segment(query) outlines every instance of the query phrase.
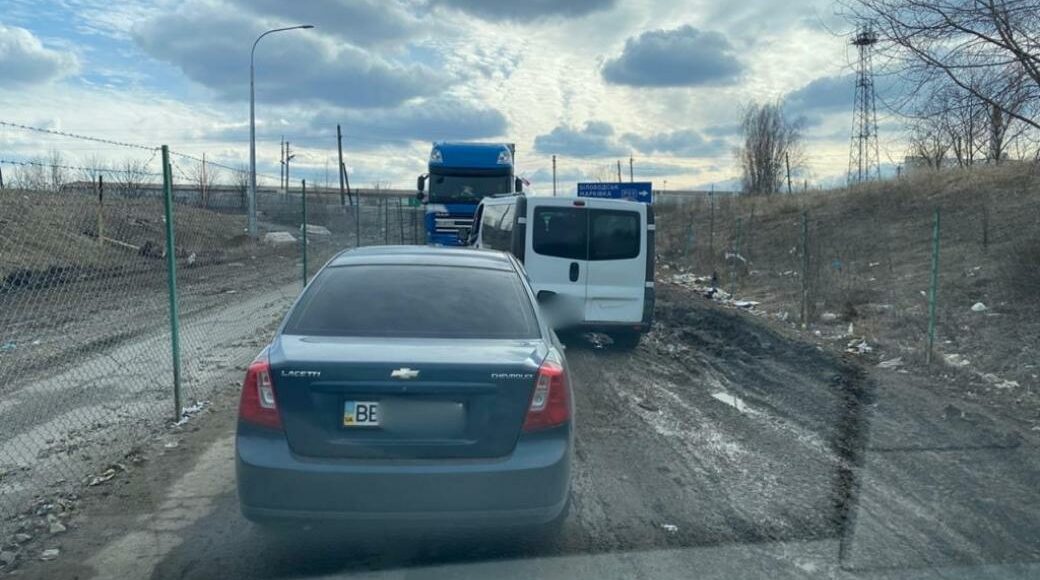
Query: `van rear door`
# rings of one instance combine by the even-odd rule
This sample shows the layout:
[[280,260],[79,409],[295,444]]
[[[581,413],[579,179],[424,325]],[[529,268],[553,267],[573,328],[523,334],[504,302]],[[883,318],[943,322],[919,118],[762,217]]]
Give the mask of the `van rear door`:
[[568,199],[538,198],[529,198],[526,205],[526,227],[524,265],[533,289],[538,296],[542,309],[549,317],[554,327],[562,328],[583,322],[585,308],[586,286],[588,275],[588,212],[584,202],[578,203]]
[[628,323],[639,324],[643,318],[643,305],[646,285],[647,241],[647,208],[644,204],[601,202],[590,200],[587,212],[589,245],[584,320],[591,323]]

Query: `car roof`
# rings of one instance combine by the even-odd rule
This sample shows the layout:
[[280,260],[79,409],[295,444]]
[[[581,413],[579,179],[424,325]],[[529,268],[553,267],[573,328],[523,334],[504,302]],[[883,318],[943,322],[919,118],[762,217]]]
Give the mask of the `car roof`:
[[414,265],[437,266],[458,266],[510,271],[515,271],[513,264],[505,253],[493,250],[450,247],[397,245],[399,246],[371,246],[346,250],[334,257],[329,263],[329,267],[361,265]]

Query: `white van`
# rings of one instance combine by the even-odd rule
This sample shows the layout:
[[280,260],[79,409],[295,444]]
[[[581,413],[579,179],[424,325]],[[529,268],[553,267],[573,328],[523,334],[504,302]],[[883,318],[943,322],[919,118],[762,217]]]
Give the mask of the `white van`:
[[509,195],[482,199],[474,216],[474,230],[464,234],[469,245],[511,252],[523,263],[540,303],[560,330],[577,329],[605,332],[619,347],[632,348],[651,327],[654,305],[654,218],[652,208],[647,204],[611,199]]

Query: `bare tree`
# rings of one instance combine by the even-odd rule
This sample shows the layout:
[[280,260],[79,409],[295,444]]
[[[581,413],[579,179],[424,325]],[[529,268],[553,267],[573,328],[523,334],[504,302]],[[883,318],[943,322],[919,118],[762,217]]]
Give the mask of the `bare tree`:
[[49,189],[56,192],[60,191],[68,181],[68,171],[64,165],[64,158],[60,152],[56,150],[52,150],[49,154],[46,163],[47,164],[48,184]]
[[766,195],[779,192],[784,183],[788,163],[796,168],[801,166],[801,135],[798,123],[792,122],[786,116],[782,101],[778,101],[762,104],[754,103],[745,110],[741,123],[743,139],[743,144],[737,151],[742,173],[743,189],[746,194],[759,195]]
[[11,181],[14,187],[22,189],[37,191],[44,191],[48,189],[49,185],[49,173],[46,160],[38,155],[29,159],[19,170]]
[[949,126],[945,117],[939,113],[931,116],[917,118],[912,121],[908,138],[909,155],[923,163],[928,167],[936,170],[941,169],[951,146]]
[[247,204],[247,195],[250,184],[250,170],[248,166],[243,164],[233,173],[233,184],[236,190],[239,194],[240,204],[240,208],[245,209]]
[[187,179],[196,187],[198,187],[202,207],[208,207],[208,199],[210,190],[218,183],[220,176],[218,168],[208,163],[204,165],[201,163],[194,163],[187,168],[186,175]]
[[[842,0],[852,20],[869,23],[877,31],[882,42],[879,47],[887,62],[914,88],[932,84],[951,85],[1001,112],[1001,126],[1010,118],[1040,130],[1036,105],[1040,96],[1040,0]],[[1029,103],[1029,106],[1014,106],[1010,103]]]
[[104,174],[107,169],[107,162],[99,155],[95,153],[90,155],[83,160],[80,172],[80,179],[87,182],[94,183],[98,182],[98,176]]
[[141,191],[141,187],[148,173],[146,163],[138,159],[126,158],[118,164],[112,174],[114,180],[120,192],[124,195],[131,197],[138,196]]

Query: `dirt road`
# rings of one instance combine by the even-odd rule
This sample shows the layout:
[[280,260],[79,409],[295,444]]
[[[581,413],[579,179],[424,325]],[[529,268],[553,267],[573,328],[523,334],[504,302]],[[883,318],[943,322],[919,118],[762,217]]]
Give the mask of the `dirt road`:
[[561,538],[549,544],[511,535],[450,536],[316,528],[273,540],[259,533],[238,514],[233,469],[234,389],[224,389],[177,447],[147,449],[148,462],[92,492],[64,535],[48,538],[33,549],[60,548],[54,561],[28,563],[20,573],[29,578],[271,578],[357,574],[393,578],[432,577],[721,577],[881,577],[1034,578],[1040,575],[1040,464],[1037,435],[971,404],[946,402],[912,375],[868,373],[855,363],[769,330],[751,316],[721,309],[682,289],[660,287],[659,329],[632,354],[575,341],[566,349],[575,384],[578,433],[573,486],[574,509]]

